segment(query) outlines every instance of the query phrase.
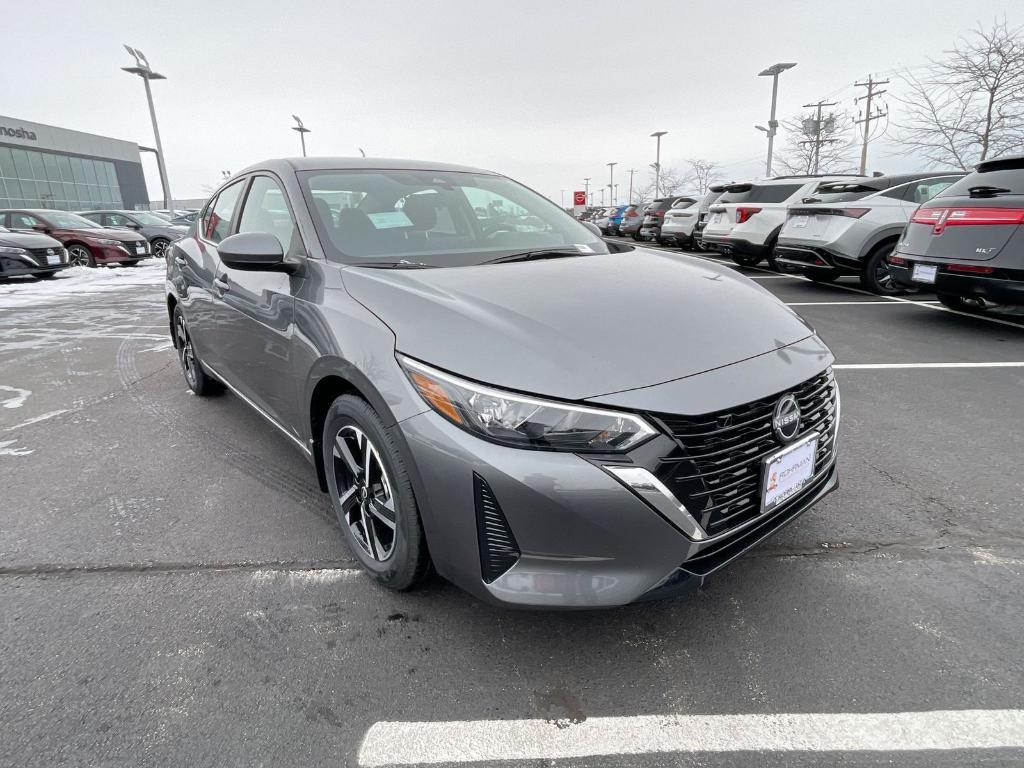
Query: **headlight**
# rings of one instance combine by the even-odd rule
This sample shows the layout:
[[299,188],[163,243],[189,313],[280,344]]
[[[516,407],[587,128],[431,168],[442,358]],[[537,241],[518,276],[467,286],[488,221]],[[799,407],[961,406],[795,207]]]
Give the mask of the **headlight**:
[[26,255],[27,251],[23,248],[0,246],[0,254],[17,255]]
[[458,378],[411,359],[399,356],[399,361],[414,386],[427,403],[438,413],[456,425],[480,437],[515,447],[576,452],[619,452],[629,450],[654,435],[656,431],[639,417],[632,414],[560,403],[505,392]]
[[103,239],[95,238],[94,241],[95,242],[102,245],[125,246],[123,242],[119,240],[109,239]]

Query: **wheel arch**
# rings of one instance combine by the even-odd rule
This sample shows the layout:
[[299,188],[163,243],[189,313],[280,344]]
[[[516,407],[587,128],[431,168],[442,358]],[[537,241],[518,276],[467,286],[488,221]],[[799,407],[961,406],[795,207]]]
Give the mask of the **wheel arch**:
[[866,261],[867,257],[881,245],[890,243],[894,245],[898,242],[903,231],[904,227],[896,228],[887,228],[877,233],[867,240],[865,244],[861,249],[858,259],[862,264]]
[[169,292],[166,297],[166,302],[168,314],[168,321],[172,342],[176,350],[178,348],[177,337],[174,331],[174,313],[179,303],[177,298],[174,294]]

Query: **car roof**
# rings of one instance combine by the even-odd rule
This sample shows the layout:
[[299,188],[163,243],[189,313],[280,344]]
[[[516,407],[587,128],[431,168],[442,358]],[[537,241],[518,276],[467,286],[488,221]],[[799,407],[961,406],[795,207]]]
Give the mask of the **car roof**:
[[1019,169],[1024,167],[1024,155],[1007,155],[995,159],[982,161],[975,168],[976,172],[983,173],[999,170]]
[[492,175],[501,175],[491,171],[468,166],[437,162],[402,159],[351,157],[291,157],[270,159],[252,165],[239,172],[235,176],[260,170],[265,170],[281,172],[323,170],[418,170],[452,172],[461,172]]

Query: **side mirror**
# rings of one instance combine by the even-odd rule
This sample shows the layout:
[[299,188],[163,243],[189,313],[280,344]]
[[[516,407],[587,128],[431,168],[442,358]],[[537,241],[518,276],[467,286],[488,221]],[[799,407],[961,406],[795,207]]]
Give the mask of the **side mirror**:
[[602,233],[599,227],[595,224],[590,221],[586,221],[581,223],[597,237],[602,237]]
[[32,226],[33,230],[44,233],[49,233],[50,231],[49,226],[41,224],[37,224]]
[[246,271],[271,271],[294,272],[297,265],[285,261],[282,245],[275,235],[264,232],[248,232],[236,234],[226,238],[217,246],[221,261],[230,268]]

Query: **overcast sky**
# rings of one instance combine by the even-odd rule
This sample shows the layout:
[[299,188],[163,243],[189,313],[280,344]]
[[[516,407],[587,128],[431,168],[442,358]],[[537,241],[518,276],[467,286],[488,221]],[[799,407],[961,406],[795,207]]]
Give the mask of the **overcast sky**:
[[[959,34],[1005,13],[1012,25],[1024,23],[1023,0],[817,0],[582,2],[420,0],[416,2],[284,0],[238,3],[213,0],[53,2],[11,4],[2,20],[5,75],[0,81],[0,114],[151,144],[152,134],[141,81],[118,70],[131,62],[121,43],[140,48],[168,79],[153,86],[174,197],[201,196],[204,185],[217,185],[221,170],[236,171],[260,159],[300,154],[290,115],[298,114],[313,131],[307,138],[310,155],[371,155],[464,163],[504,172],[559,201],[561,189],[581,188],[585,175],[607,184],[608,162],[615,161],[621,196],[625,196],[627,168],[645,169],[654,159],[653,130],[665,130],[662,164],[681,166],[688,156],[715,160],[734,179],[763,173],[766,140],[752,125],[768,120],[771,80],[756,73],[776,61],[799,62],[780,79],[780,119],[798,113],[802,104],[828,97],[852,109],[853,82],[870,73],[889,75],[900,65],[917,66],[951,46]],[[872,155],[870,168],[886,171],[914,169],[914,159],[898,155],[882,141]],[[152,156],[144,155],[151,198],[160,199],[159,182]]]

